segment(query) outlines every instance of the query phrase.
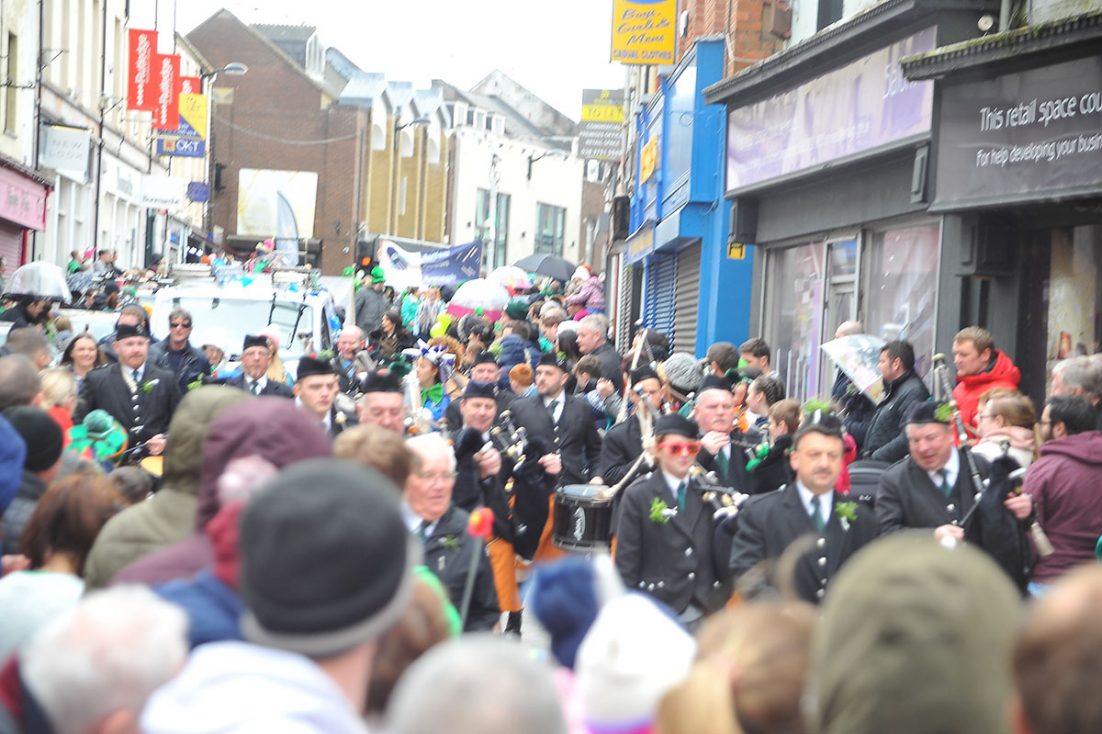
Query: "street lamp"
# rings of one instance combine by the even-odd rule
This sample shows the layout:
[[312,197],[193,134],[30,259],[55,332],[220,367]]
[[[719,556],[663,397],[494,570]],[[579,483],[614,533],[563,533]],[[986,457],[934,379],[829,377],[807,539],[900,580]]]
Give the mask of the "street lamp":
[[[207,120],[209,137],[207,155],[207,171],[208,191],[207,200],[204,206],[203,219],[204,232],[213,242],[213,199],[216,193],[215,178],[213,172],[215,165],[215,149],[213,115],[213,95],[207,93]],[[231,62],[213,71],[200,73],[201,82],[209,79],[212,84],[219,74],[224,74],[228,76],[242,76],[248,73],[248,66],[241,62]],[[182,255],[186,248],[181,248]]]

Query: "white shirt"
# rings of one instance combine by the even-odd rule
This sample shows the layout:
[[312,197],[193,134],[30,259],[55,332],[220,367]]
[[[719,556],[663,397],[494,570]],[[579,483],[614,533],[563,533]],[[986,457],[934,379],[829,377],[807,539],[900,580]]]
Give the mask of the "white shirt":
[[687,476],[680,478],[668,473],[664,470],[660,470],[669,488],[675,504],[674,505],[676,508],[677,504],[678,494],[677,489],[680,484],[684,483],[687,489],[691,477]]
[[[403,499],[400,505],[400,510],[403,520],[411,534],[420,537],[421,529],[424,519],[417,515],[409,506],[407,502]],[[430,523],[425,533],[426,537],[430,536],[435,529],[438,521]]]
[[[833,499],[834,491],[832,490],[819,496],[819,514],[824,526],[829,523],[830,515],[833,505]],[[804,485],[797,480],[796,484],[797,490],[806,513],[810,518],[814,509],[812,504],[812,500],[815,495]]]
[[257,394],[261,393],[265,389],[268,382],[266,375],[262,375],[258,380],[254,380],[246,375],[245,378],[245,387],[248,392],[252,393],[254,384],[258,386],[257,390]]
[[549,407],[552,401],[557,401],[554,412],[551,417],[553,422],[557,424],[562,414],[565,400],[565,392],[560,392],[557,396],[544,398],[543,402],[545,409]]
[[[328,411],[323,418],[319,420],[323,428],[327,433],[330,432],[332,425],[332,411]],[[308,413],[312,416],[313,414],[306,410],[302,403],[300,398],[296,397],[295,402],[296,407]]]
[[[139,386],[144,378],[144,374],[145,362],[136,369],[124,366],[122,368],[130,379],[133,379]],[[135,370],[137,374],[135,376]]]
[[929,472],[928,473],[935,487],[940,489],[942,485],[942,477],[941,472],[945,471],[945,478],[951,488],[955,486],[960,469],[960,459],[958,451],[955,448],[951,453],[948,461],[942,469]]

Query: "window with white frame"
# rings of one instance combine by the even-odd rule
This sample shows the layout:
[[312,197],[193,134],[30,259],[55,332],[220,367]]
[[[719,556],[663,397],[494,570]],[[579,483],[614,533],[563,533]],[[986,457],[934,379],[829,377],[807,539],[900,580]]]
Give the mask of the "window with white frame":
[[534,242],[534,253],[562,256],[563,252],[566,208],[545,204],[537,203],[537,215],[536,232]]

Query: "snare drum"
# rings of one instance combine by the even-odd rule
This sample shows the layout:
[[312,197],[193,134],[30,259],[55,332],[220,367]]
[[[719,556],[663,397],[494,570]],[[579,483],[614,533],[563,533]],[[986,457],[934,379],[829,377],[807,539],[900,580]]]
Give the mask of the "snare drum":
[[552,541],[555,546],[567,550],[577,551],[608,550],[611,538],[613,496],[609,487],[603,485],[577,484],[560,487],[556,490],[552,534]]

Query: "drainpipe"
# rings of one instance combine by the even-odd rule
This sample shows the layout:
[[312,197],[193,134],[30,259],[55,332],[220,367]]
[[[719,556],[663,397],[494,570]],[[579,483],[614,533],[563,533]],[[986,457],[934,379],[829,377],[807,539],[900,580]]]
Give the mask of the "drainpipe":
[[1001,0],[999,19],[999,32],[1003,32],[1009,30],[1011,9],[1012,0]]

